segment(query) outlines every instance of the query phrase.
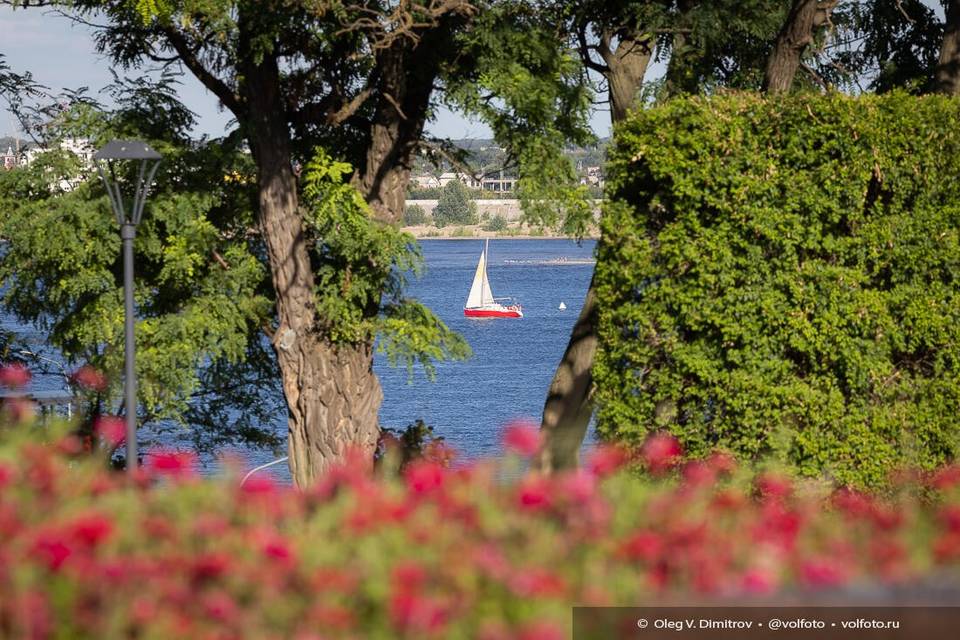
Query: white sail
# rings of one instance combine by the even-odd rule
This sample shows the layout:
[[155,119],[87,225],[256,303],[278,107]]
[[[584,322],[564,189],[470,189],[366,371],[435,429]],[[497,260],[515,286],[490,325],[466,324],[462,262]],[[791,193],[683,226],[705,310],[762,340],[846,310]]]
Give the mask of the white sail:
[[489,240],[487,239],[485,243],[485,246],[483,254],[484,260],[482,284],[481,299],[482,304],[486,305],[494,303],[494,299],[487,274],[486,266],[487,258],[489,255]]
[[494,302],[493,295],[489,283],[486,270],[486,265],[487,247],[485,247],[481,254],[465,307],[468,308],[479,308]]
[[483,293],[484,283],[486,279],[486,271],[485,266],[486,262],[485,251],[481,254],[465,307],[468,308],[477,308],[483,305]]

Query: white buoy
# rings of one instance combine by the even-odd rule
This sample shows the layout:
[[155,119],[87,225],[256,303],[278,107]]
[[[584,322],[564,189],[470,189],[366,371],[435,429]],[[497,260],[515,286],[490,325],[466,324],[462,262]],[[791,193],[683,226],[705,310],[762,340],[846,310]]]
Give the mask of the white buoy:
[[564,302],[562,300],[558,307],[561,311],[566,309],[567,308]]

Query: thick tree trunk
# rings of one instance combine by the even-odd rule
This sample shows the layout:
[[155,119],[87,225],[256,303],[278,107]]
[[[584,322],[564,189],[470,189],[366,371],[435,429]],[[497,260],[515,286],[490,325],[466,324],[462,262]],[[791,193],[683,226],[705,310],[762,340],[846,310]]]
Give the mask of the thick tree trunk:
[[249,117],[249,140],[258,171],[260,225],[269,260],[276,299],[278,325],[273,341],[281,372],[283,388],[288,407],[289,465],[295,481],[301,487],[308,485],[332,463],[340,461],[351,446],[361,449],[371,461],[379,433],[377,415],[383,394],[372,370],[372,345],[342,346],[331,344],[318,334],[314,301],[314,277],[298,204],[296,177],[292,169],[289,131],[282,107],[279,89],[279,72],[275,59],[267,57],[261,63],[248,65],[244,72],[244,90]]
[[632,107],[636,104],[646,71],[653,53],[651,38],[629,33],[622,36],[615,50],[602,49],[603,59],[609,71],[605,74],[608,83],[612,122],[617,123],[623,121]]
[[791,88],[805,50],[813,40],[815,29],[828,22],[831,10],[837,5],[838,0],[794,0],[791,9],[775,43],[767,62],[763,86],[764,91],[771,94],[787,93]]
[[436,27],[417,40],[405,38],[395,40],[391,46],[380,51],[377,57],[378,74],[381,79],[380,95],[371,127],[369,143],[364,164],[354,175],[353,184],[363,193],[377,219],[396,224],[402,217],[414,158],[422,135],[441,58],[436,52],[448,45],[449,30]]
[[[539,469],[546,473],[577,467],[578,453],[592,415],[592,367],[597,344],[597,307],[594,283],[592,278],[581,312],[572,330],[570,339],[549,387],[540,427],[544,437],[544,446],[536,462]],[[601,54],[607,67],[606,78],[610,87],[611,118],[614,124],[623,121],[638,101],[645,73],[652,54],[653,43],[648,37],[634,36],[622,36],[615,51],[609,48],[610,38],[601,43]]]
[[939,60],[935,74],[936,87],[938,92],[950,95],[960,95],[960,0],[949,0],[946,9],[946,20],[943,40]]

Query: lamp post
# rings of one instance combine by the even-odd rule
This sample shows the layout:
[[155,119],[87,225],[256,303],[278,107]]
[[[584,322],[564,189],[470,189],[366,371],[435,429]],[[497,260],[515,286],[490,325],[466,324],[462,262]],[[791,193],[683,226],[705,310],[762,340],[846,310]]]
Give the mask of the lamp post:
[[[125,408],[126,430],[126,467],[129,474],[135,473],[137,465],[136,395],[134,325],[133,242],[137,226],[141,219],[146,198],[155,173],[162,156],[142,141],[112,140],[93,155],[100,177],[104,184],[121,231],[124,261],[125,331]],[[121,190],[121,181],[118,177],[115,165],[119,161],[140,163],[130,174],[135,177],[131,206],[128,215],[125,210]]]

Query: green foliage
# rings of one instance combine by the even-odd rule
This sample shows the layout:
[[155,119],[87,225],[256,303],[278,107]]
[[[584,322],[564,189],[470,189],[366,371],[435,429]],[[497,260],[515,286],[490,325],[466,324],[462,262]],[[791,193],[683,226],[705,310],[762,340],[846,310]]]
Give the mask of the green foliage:
[[361,194],[348,181],[353,168],[347,163],[334,160],[323,149],[318,149],[303,170],[303,202],[308,211],[306,221],[314,243],[315,296],[321,330],[334,342],[361,343],[379,337],[378,349],[385,353],[392,366],[405,365],[411,374],[415,363],[421,363],[430,377],[434,374],[433,361],[448,358],[465,359],[471,352],[464,339],[447,327],[424,305],[402,295],[407,273],[420,274],[422,258],[413,237],[373,218]]
[[483,226],[484,231],[496,232],[503,231],[508,227],[508,223],[505,217],[501,214],[496,214],[485,224]]
[[637,114],[619,132],[608,170],[611,201],[605,205],[596,277],[600,310],[599,351],[594,369],[599,407],[598,429],[603,436],[638,441],[650,430],[668,428],[695,454],[720,445],[751,457],[772,457],[794,465],[805,475],[828,474],[842,483],[877,484],[892,468],[911,463],[927,469],[960,453],[960,187],[960,103],[954,99],[889,94],[883,97],[803,96],[773,100],[747,95],[683,99]]
[[489,125],[497,141],[508,149],[509,157],[516,162],[519,181],[517,191],[525,215],[532,221],[558,226],[575,235],[581,235],[589,222],[590,208],[586,189],[578,185],[572,162],[563,153],[566,144],[586,144],[594,139],[587,125],[587,116],[593,97],[580,60],[565,47],[543,12],[534,3],[508,1],[495,3],[477,17],[475,28],[461,35],[458,43],[475,62],[473,71],[466,69],[447,83],[447,100],[469,115],[480,118]]
[[61,107],[45,129],[49,149],[30,165],[0,174],[0,236],[10,241],[0,260],[5,309],[49,332],[49,342],[72,364],[88,363],[103,371],[113,384],[92,406],[114,411],[120,404],[123,357],[123,313],[121,244],[115,218],[96,173],[73,154],[58,148],[63,138],[89,138],[94,149],[111,138],[141,137],[164,155],[134,244],[137,315],[137,374],[144,421],[169,419],[203,427],[205,446],[237,440],[273,443],[262,429],[277,406],[268,398],[279,398],[274,362],[259,329],[269,323],[272,305],[259,243],[247,232],[254,226],[250,186],[225,177],[249,173],[249,158],[228,141],[192,144],[187,137],[193,116],[176,101],[176,92],[167,76],[150,90],[140,81],[118,81],[111,89],[119,107],[109,113],[88,100]]
[[451,180],[442,189],[436,206],[433,211],[434,224],[440,229],[449,224],[468,225],[476,224],[478,221],[476,205],[474,201],[470,199],[468,189],[458,180]]
[[420,205],[408,205],[405,209],[403,220],[403,226],[414,226],[426,224],[428,220],[428,216],[425,210]]

